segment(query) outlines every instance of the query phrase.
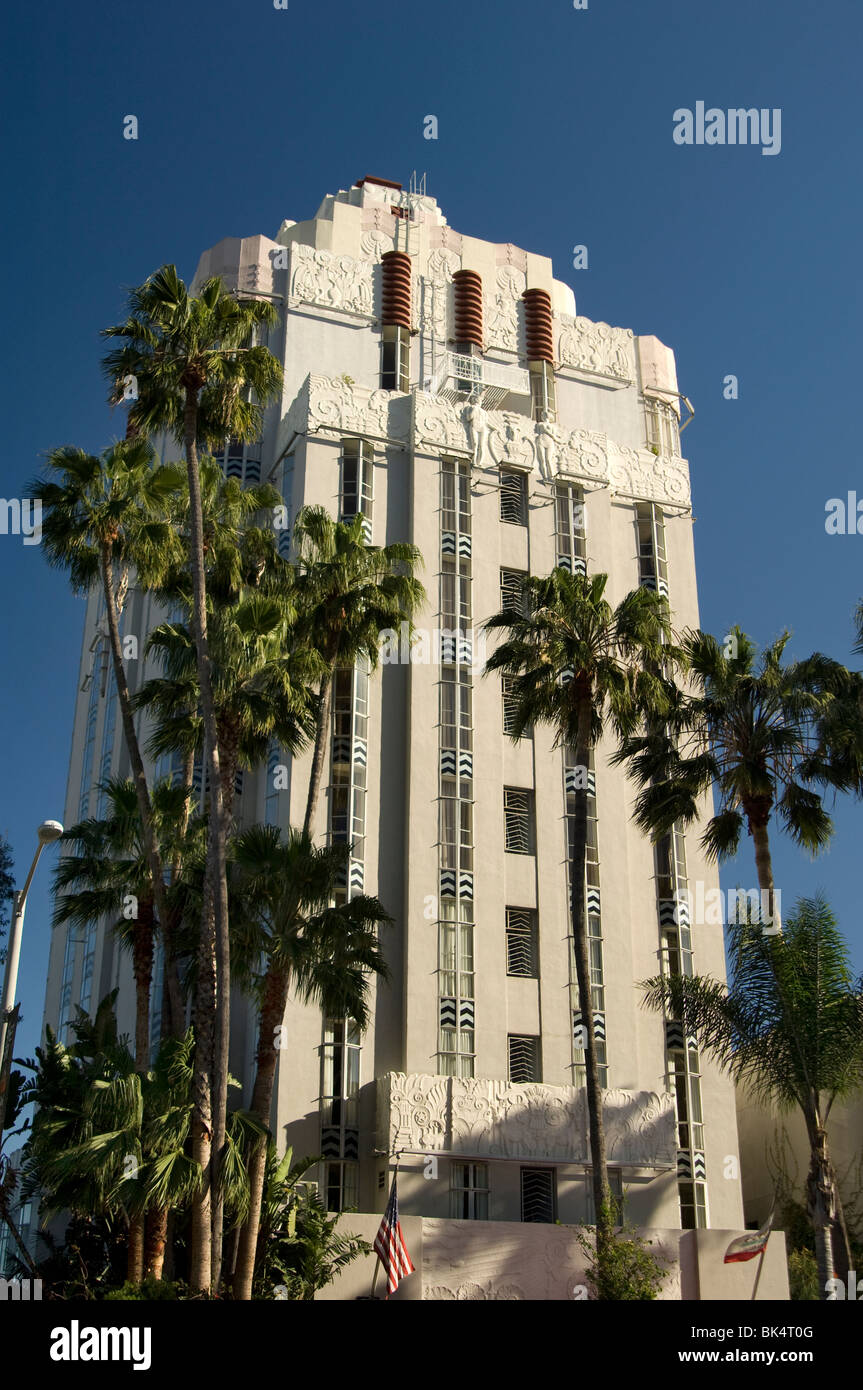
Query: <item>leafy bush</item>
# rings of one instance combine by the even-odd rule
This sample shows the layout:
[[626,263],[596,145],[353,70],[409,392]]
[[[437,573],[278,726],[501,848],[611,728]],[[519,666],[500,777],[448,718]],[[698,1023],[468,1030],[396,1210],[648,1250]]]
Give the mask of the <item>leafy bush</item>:
[[[593,1236],[579,1231],[577,1237],[584,1251],[592,1258],[586,1272],[593,1299],[603,1301],[637,1301],[656,1300],[663,1284],[669,1273],[668,1260],[655,1254],[646,1240],[637,1234],[633,1227],[624,1226],[610,1239],[601,1255],[596,1249]],[[612,1222],[617,1218],[613,1207],[609,1215]]]

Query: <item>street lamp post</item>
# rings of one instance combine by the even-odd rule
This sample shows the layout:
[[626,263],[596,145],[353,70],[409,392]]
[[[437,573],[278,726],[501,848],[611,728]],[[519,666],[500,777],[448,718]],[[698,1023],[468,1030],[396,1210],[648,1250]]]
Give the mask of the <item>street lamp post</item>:
[[13,915],[6,962],[2,999],[0,1006],[0,1141],[4,1128],[15,1034],[18,1020],[18,1006],[14,1004],[20,956],[26,898],[41,854],[44,847],[60,838],[63,833],[63,825],[56,821],[48,820],[40,825],[38,831],[38,846],[23,889],[15,894],[13,900]]

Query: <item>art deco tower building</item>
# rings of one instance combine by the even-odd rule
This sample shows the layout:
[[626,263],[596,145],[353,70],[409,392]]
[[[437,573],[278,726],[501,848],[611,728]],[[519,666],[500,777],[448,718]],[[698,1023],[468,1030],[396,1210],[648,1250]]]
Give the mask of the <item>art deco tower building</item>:
[[[452,231],[434,199],[370,177],[324,201],[312,220],[283,223],[276,236],[222,240],[201,257],[195,281],[220,274],[232,289],[271,296],[281,316],[267,343],[284,364],[284,397],[268,410],[259,444],[225,448],[226,473],[277,484],[292,519],[303,504],[319,504],[343,519],[362,513],[371,544],[410,541],[422,552],[428,601],[413,654],[395,633],[376,673],[359,666],[338,673],[317,835],[353,845],[343,893],[373,892],[395,920],[383,934],[392,980],[377,986],[369,1029],[291,1001],[272,1116],[280,1144],[323,1157],[318,1178],[331,1209],[383,1210],[395,1155],[400,1155],[401,1211],[428,1217],[578,1223],[592,1218],[581,1027],[568,908],[569,834],[577,769],[545,727],[511,740],[512,702],[505,679],[484,674],[483,622],[520,590],[521,578],[560,567],[607,574],[612,604],[640,584],[668,595],[677,626],[698,625],[688,466],[680,451],[681,402],[673,353],[656,339],[578,316],[572,291],[554,278],[547,257]],[[717,884],[694,831],[651,844],[631,822],[634,791],[605,741],[589,771],[588,901],[593,999],[605,1097],[609,1160],[635,1223],[661,1228],[741,1225],[733,1088],[701,1056],[678,1022],[644,1011],[636,982],[666,969],[725,975],[721,928],[687,922],[674,900],[689,883]],[[88,603],[65,823],[99,811],[101,778],[126,771],[98,598]],[[132,1030],[131,970],[109,933],[95,927],[85,937],[56,933],[46,996],[46,1022],[65,1028],[75,1002],[90,1010],[109,988],[120,985],[121,1025]],[[311,753],[292,759],[273,746],[267,767],[245,771],[236,804],[240,823],[301,824]],[[231,1071],[249,1087],[255,1050],[255,1008],[238,997]],[[145,596],[132,593],[123,631],[143,637],[156,619]],[[133,686],[156,671],[129,660]]]

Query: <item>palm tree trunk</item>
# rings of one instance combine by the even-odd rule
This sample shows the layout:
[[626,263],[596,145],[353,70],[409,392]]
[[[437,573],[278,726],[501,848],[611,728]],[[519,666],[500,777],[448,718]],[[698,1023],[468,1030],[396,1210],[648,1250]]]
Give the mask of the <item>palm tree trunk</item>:
[[[230,1017],[230,975],[226,857],[226,825],[223,814],[218,741],[207,636],[206,583],[204,559],[202,506],[197,451],[198,394],[202,381],[185,382],[184,434],[190,502],[190,556],[194,596],[194,621],[203,730],[208,749],[211,807],[209,830],[208,864],[212,893],[212,926],[206,913],[202,918],[202,938],[212,931],[214,952],[203,951],[201,963],[208,969],[212,957],[215,969],[212,994],[216,1015],[212,1053],[198,1058],[198,1052],[210,1030],[196,1027],[196,1071],[212,1073],[212,1148],[219,1156],[225,1143],[227,1076]],[[210,1258],[212,1246],[212,1232],[205,1262],[201,1245],[203,1233],[198,1222],[198,1242],[193,1257],[192,1283],[195,1288],[208,1289],[211,1282]],[[199,1115],[197,1129],[199,1141],[204,1144],[203,1115]],[[199,978],[198,1015],[209,989],[202,990]],[[195,1206],[210,1200],[202,1191]],[[208,1162],[207,1180],[212,1180]]]
[[316,814],[330,725],[330,715],[332,699],[333,673],[331,672],[321,679],[315,739],[306,810],[303,829],[306,834],[312,835],[312,827]]
[[153,888],[153,895],[160,924],[164,924],[169,920],[161,860],[154,831],[151,802],[143,762],[135,728],[130,694],[124,666],[114,590],[113,564],[110,542],[102,543],[101,568],[109,637],[117,694],[125,740],[135,787],[142,829],[142,836]]
[[200,1189],[192,1205],[190,1222],[191,1244],[189,1263],[189,1282],[194,1289],[205,1290],[210,1288],[212,1239],[211,1216],[212,1100],[211,1072],[215,1010],[216,969],[215,946],[215,919],[213,907],[213,876],[210,865],[212,841],[208,847],[208,861],[204,879],[201,929],[197,955],[193,1024],[195,1043],[193,1078],[193,1109],[191,1129],[192,1157],[200,1169],[202,1177]]
[[[220,760],[223,817],[227,828],[232,826],[235,786],[239,757],[239,735],[236,720],[217,719]],[[222,1159],[222,1147],[214,1148],[214,1160],[211,1165],[211,1224],[212,1228],[211,1261],[212,1287],[217,1290],[221,1279],[224,1219],[224,1201],[220,1181],[220,1167]],[[228,1068],[226,1063],[224,1075],[217,1068],[214,1075],[213,1100],[215,1112],[227,1114],[227,1080]]]
[[[169,913],[168,922],[163,930],[164,952],[164,985],[163,996],[168,1006],[163,1012],[161,1039],[182,1037],[185,1032],[186,1011],[179,979],[176,948],[176,930],[180,919],[176,913]],[[193,750],[185,753],[181,775],[185,796],[177,850],[173,858],[171,868],[171,888],[178,884],[182,870],[182,855],[180,847],[188,829],[191,812],[195,756]]]
[[133,935],[133,971],[136,989],[135,1050],[135,1069],[140,1073],[146,1072],[149,1066],[150,1054],[150,1000],[154,952],[154,919],[152,899],[142,899],[138,906],[138,916]]
[[127,1255],[127,1267],[126,1276],[127,1282],[138,1284],[142,1283],[144,1266],[144,1217],[140,1214],[129,1216]]
[[147,1216],[146,1233],[144,1256],[144,1275],[158,1279],[162,1278],[167,1237],[168,1217],[168,1207],[158,1207],[150,1211]]
[[[269,1128],[276,1065],[275,1032],[283,1022],[288,990],[288,973],[270,963],[264,983],[256,1064],[256,1074],[250,1109],[264,1127]],[[262,1137],[253,1144],[248,1161],[249,1190],[249,1214],[240,1234],[232,1296],[237,1300],[250,1300],[256,1260],[267,1152],[267,1137]]]
[[778,904],[775,899],[775,890],[769,841],[768,828],[769,807],[766,813],[759,806],[752,810],[747,806],[750,831],[754,845],[757,875],[761,892],[767,896],[768,913],[772,927],[781,929],[781,917]]
[[[612,1236],[611,1192],[608,1179],[601,1090],[596,1049],[589,958],[588,925],[585,895],[588,794],[587,786],[576,788],[573,833],[573,851],[570,869],[571,881],[571,908],[575,963],[581,1021],[585,1034],[584,1048],[593,1194],[595,1210],[597,1263],[601,1265]],[[584,781],[590,758],[591,701],[588,694],[579,700],[575,755],[577,767],[585,769]]]
[[835,1191],[835,1176],[829,1156],[827,1135],[817,1114],[806,1118],[810,1142],[810,1165],[806,1183],[807,1199],[807,1211],[814,1230],[819,1284],[819,1295],[822,1300],[828,1299],[827,1282],[835,1277],[833,1250],[833,1225],[836,1214]]

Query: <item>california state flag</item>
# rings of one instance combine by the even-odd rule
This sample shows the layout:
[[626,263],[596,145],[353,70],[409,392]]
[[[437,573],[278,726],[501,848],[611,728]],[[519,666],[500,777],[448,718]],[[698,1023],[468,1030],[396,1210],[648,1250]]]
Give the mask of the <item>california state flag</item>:
[[730,1243],[724,1255],[724,1263],[747,1261],[763,1253],[767,1245],[773,1218],[773,1211],[765,1224],[759,1231],[749,1232],[742,1236],[737,1238]]

